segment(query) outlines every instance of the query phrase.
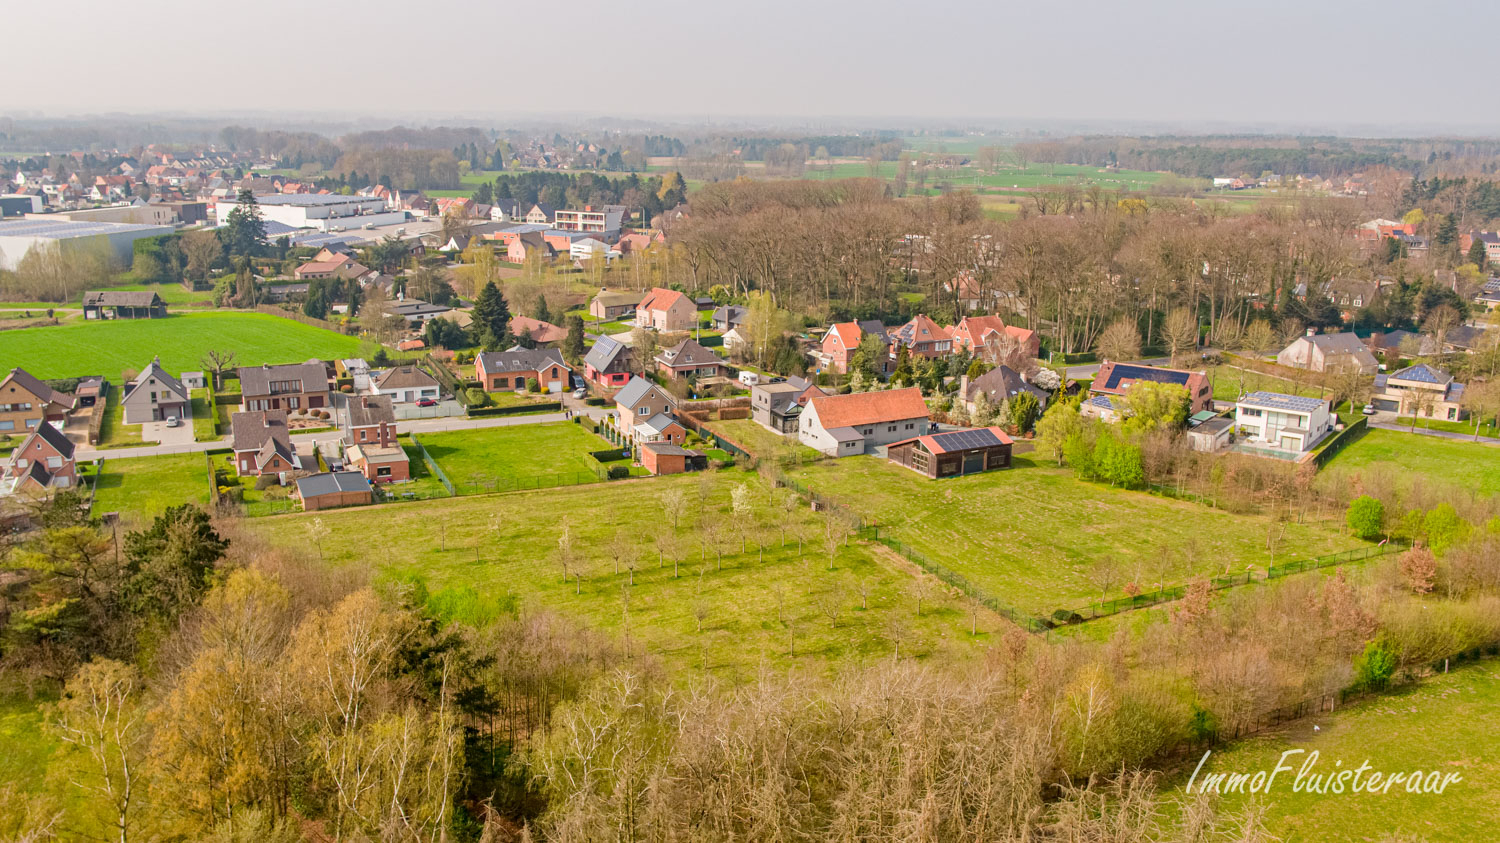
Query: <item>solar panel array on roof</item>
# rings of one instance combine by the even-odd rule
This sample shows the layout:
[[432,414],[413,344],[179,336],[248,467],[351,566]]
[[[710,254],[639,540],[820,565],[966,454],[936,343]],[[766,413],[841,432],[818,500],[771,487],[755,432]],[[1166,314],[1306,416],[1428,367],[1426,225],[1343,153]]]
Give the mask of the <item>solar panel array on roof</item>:
[[1184,385],[1185,386],[1191,373],[1183,371],[1164,369],[1126,364],[1115,364],[1112,369],[1105,385],[1105,389],[1118,389],[1120,380],[1125,379]]
[[56,239],[151,230],[169,231],[170,227],[164,226],[128,223],[82,222],[26,219],[0,222],[0,236],[37,237]]
[[1325,406],[1327,402],[1321,399],[1267,392],[1253,392],[1241,399],[1240,403],[1264,408],[1297,412],[1312,412]]
[[992,431],[986,428],[955,431],[931,435],[933,442],[946,451],[966,450],[970,449],[997,446],[1003,444]]
[[1416,382],[1439,384],[1447,383],[1451,378],[1446,373],[1432,368],[1424,364],[1418,364],[1413,366],[1400,370],[1389,376],[1392,378]]

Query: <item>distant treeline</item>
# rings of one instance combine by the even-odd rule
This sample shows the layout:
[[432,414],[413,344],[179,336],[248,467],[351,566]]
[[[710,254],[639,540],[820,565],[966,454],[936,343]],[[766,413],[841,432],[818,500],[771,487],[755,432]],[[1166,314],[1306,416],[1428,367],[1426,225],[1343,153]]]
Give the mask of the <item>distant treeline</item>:
[[309,163],[315,163],[323,167],[331,166],[340,157],[341,148],[328,138],[315,132],[293,132],[277,130],[263,130],[241,126],[227,126],[220,133],[220,141],[232,151],[257,151],[280,158],[284,166],[295,169]]
[[1409,183],[1401,201],[1402,209],[1420,207],[1453,213],[1469,221],[1500,219],[1500,184],[1465,177],[1451,178],[1434,177],[1429,179],[1417,179]]
[[787,144],[805,146],[814,154],[822,152],[835,157],[857,157],[866,158],[874,154],[879,156],[880,160],[893,161],[898,159],[905,144],[893,132],[870,135],[852,135],[785,137],[735,137],[726,139],[736,148],[740,149],[742,160],[757,161],[764,160],[767,153],[778,149]]
[[679,173],[643,177],[635,173],[616,178],[590,173],[568,173],[552,171],[528,171],[498,175],[493,183],[482,184],[472,197],[477,201],[487,203],[502,199],[513,199],[526,206],[538,202],[556,207],[579,207],[590,204],[619,204],[643,209],[647,221],[664,211],[680,204],[686,200],[686,185]]
[[397,126],[390,129],[352,133],[341,138],[339,143],[344,149],[366,148],[386,149],[391,148],[439,150],[474,144],[486,146],[491,144],[489,133],[476,127],[442,127],[414,128],[402,126]]
[[1315,174],[1325,177],[1345,175],[1382,165],[1410,172],[1418,169],[1422,163],[1393,148],[1375,149],[1357,149],[1347,145],[1333,147],[1322,139],[1297,139],[1281,146],[1262,138],[1262,145],[1251,146],[1157,139],[1119,138],[1090,138],[1017,144],[1017,151],[1031,161],[1169,172],[1193,178],[1248,174],[1257,176],[1264,172],[1283,174]]

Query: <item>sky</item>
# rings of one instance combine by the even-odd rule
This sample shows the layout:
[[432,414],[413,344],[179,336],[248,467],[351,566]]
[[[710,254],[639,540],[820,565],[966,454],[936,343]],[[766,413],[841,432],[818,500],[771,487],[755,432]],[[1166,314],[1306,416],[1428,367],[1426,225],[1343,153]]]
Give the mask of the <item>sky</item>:
[[23,1],[6,10],[5,30],[31,36],[7,39],[5,76],[0,76],[0,113],[97,114],[292,112],[387,119],[409,117],[632,116],[718,123],[774,118],[782,123],[851,120],[1008,121],[1022,128],[1088,120],[1102,129],[1131,126],[1215,130],[1500,130],[1500,114],[1480,105],[1489,71],[1487,37],[1500,22],[1500,4],[1489,0],[1360,0],[1128,0],[1032,0],[801,0],[519,3],[512,0],[210,0],[72,0],[64,6]]

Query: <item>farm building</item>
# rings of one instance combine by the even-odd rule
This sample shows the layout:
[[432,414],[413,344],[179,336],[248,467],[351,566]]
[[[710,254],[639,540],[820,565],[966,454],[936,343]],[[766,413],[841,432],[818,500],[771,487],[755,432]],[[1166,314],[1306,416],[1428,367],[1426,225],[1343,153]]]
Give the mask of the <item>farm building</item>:
[[82,305],[85,319],[92,320],[107,319],[161,318],[167,315],[166,305],[157,293],[149,291],[92,291],[84,294]]
[[998,426],[930,434],[891,444],[888,448],[888,459],[932,478],[952,477],[1011,467],[1012,440]]

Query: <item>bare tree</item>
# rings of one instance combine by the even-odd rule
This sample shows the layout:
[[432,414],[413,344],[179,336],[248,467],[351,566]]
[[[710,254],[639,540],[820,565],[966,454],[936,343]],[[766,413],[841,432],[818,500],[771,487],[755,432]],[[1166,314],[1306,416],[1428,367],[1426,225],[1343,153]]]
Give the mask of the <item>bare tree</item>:
[[200,365],[212,373],[214,388],[217,389],[222,386],[223,374],[235,367],[236,354],[232,351],[208,350],[200,360]]
[[1162,325],[1162,338],[1167,346],[1173,365],[1175,365],[1182,354],[1197,348],[1198,334],[1198,323],[1197,316],[1186,308],[1177,308],[1168,313]]
[[1115,321],[1100,334],[1097,346],[1098,354],[1101,361],[1109,361],[1124,362],[1138,359],[1141,354],[1141,339],[1134,319],[1127,317]]

